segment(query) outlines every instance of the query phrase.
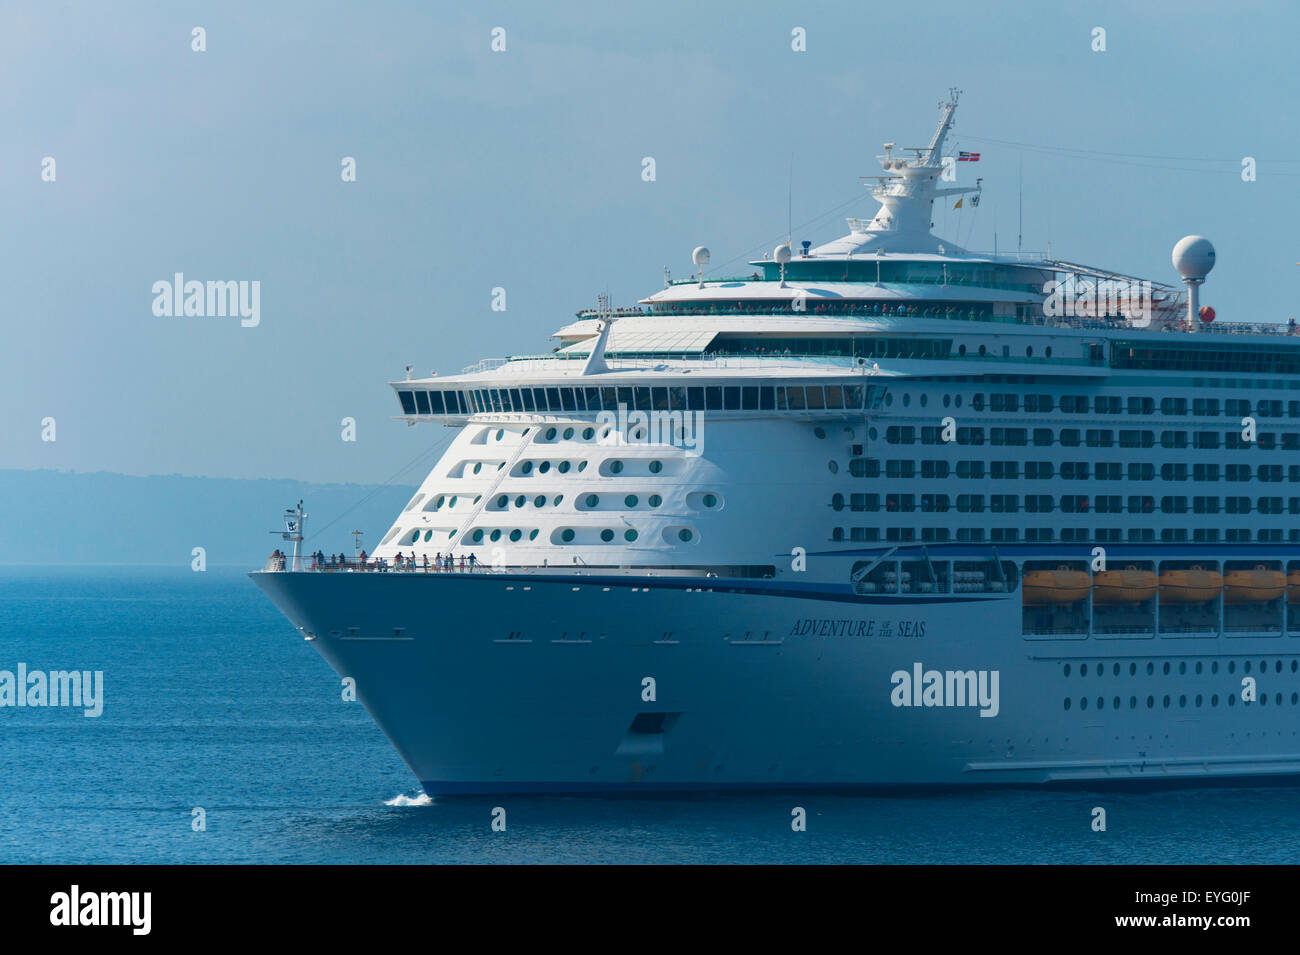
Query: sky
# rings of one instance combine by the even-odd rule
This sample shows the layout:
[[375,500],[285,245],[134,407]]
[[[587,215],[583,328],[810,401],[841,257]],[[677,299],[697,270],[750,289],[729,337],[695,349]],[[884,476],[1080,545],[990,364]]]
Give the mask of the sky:
[[[485,357],[549,352],[552,334],[603,293],[625,305],[662,287],[664,266],[686,277],[695,245],[712,249],[711,275],[734,274],[787,236],[819,244],[846,232],[842,218],[875,213],[860,176],[877,174],[881,143],[926,144],[949,86],[963,91],[949,148],[981,152],[980,164],[962,164],[959,185],[983,177],[980,207],[938,211],[936,233],[973,250],[1016,248],[1018,193],[1023,193],[1023,249],[1173,282],[1170,249],[1186,233],[1212,239],[1219,261],[1201,294],[1224,321],[1283,321],[1300,311],[1300,159],[1294,118],[1300,87],[1293,46],[1300,18],[1294,3],[861,3],[261,3],[7,2],[0,10],[0,310],[0,467],[376,483],[430,464],[448,429],[393,421],[399,405],[387,383],[405,372],[450,374]],[[260,282],[259,324],[246,328],[238,317],[156,316],[154,284],[179,272],[188,280]],[[1256,159],[1255,181],[1242,181],[1242,157]],[[492,310],[493,288],[505,288],[505,311]],[[355,159],[356,181],[343,181],[343,158]],[[493,29],[504,29],[505,50],[493,51]],[[655,180],[642,179],[644,158],[654,158]],[[806,50],[792,49],[795,28],[804,30]]]

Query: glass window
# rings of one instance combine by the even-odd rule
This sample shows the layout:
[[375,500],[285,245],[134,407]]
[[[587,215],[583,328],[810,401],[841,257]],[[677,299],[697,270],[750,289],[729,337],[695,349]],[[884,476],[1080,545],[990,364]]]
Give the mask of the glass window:
[[719,386],[706,386],[705,389],[706,404],[707,410],[722,410],[722,388]]
[[731,411],[740,410],[740,388],[736,386],[729,386],[724,388],[724,409]]
[[419,414],[430,415],[430,406],[428,398],[428,392],[424,391],[417,391],[415,395],[417,410]]
[[399,398],[404,414],[411,415],[416,414],[416,407],[414,393],[410,391],[399,391]]

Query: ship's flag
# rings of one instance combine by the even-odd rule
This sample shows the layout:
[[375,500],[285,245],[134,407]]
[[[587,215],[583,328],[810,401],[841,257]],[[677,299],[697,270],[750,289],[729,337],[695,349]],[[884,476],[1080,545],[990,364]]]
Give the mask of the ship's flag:
[[976,152],[959,151],[958,161],[963,161],[976,162],[980,160],[980,153]]
[[956,202],[953,208],[958,209],[962,208],[963,204],[963,199],[959,198]]

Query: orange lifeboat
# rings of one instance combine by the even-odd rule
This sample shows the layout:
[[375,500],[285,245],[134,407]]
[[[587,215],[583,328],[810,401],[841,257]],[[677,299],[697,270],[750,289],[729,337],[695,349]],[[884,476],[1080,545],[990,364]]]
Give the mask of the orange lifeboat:
[[1036,570],[1025,573],[1022,582],[1022,601],[1024,606],[1048,606],[1072,604],[1086,597],[1091,589],[1091,580],[1088,574],[1063,565],[1054,570]]
[[1197,604],[1216,599],[1222,590],[1224,581],[1222,575],[1216,571],[1207,571],[1198,565],[1184,570],[1168,570],[1159,575],[1161,603],[1174,604]]
[[1290,572],[1287,578],[1288,588],[1288,600],[1293,603],[1300,602],[1300,570]]
[[1154,572],[1130,566],[1121,570],[1110,570],[1097,573],[1093,581],[1093,598],[1095,603],[1101,605],[1130,605],[1142,603],[1154,597],[1158,590],[1158,578]]
[[1268,568],[1263,565],[1257,565],[1254,569],[1229,571],[1225,576],[1224,599],[1225,604],[1253,604],[1269,602],[1280,597],[1285,593],[1287,584],[1286,576],[1282,571]]

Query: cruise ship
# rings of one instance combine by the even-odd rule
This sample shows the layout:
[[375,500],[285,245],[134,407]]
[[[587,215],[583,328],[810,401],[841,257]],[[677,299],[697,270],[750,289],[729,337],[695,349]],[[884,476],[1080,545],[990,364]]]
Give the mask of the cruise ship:
[[1300,347],[1293,325],[1222,321],[1197,298],[1216,254],[1204,237],[1177,242],[1169,275],[1154,280],[1033,254],[972,252],[934,235],[935,203],[978,203],[983,183],[961,181],[972,166],[945,152],[958,102],[951,94],[927,147],[885,146],[872,194],[880,209],[828,243],[787,242],[729,276],[709,274],[707,249],[695,249],[696,272],[622,308],[603,300],[556,331],[552,351],[484,361],[458,374],[391,381],[398,418],[415,427],[454,429],[455,436],[365,563],[282,558],[251,577],[357,694],[428,793],[615,792],[1255,781],[1300,776]]

